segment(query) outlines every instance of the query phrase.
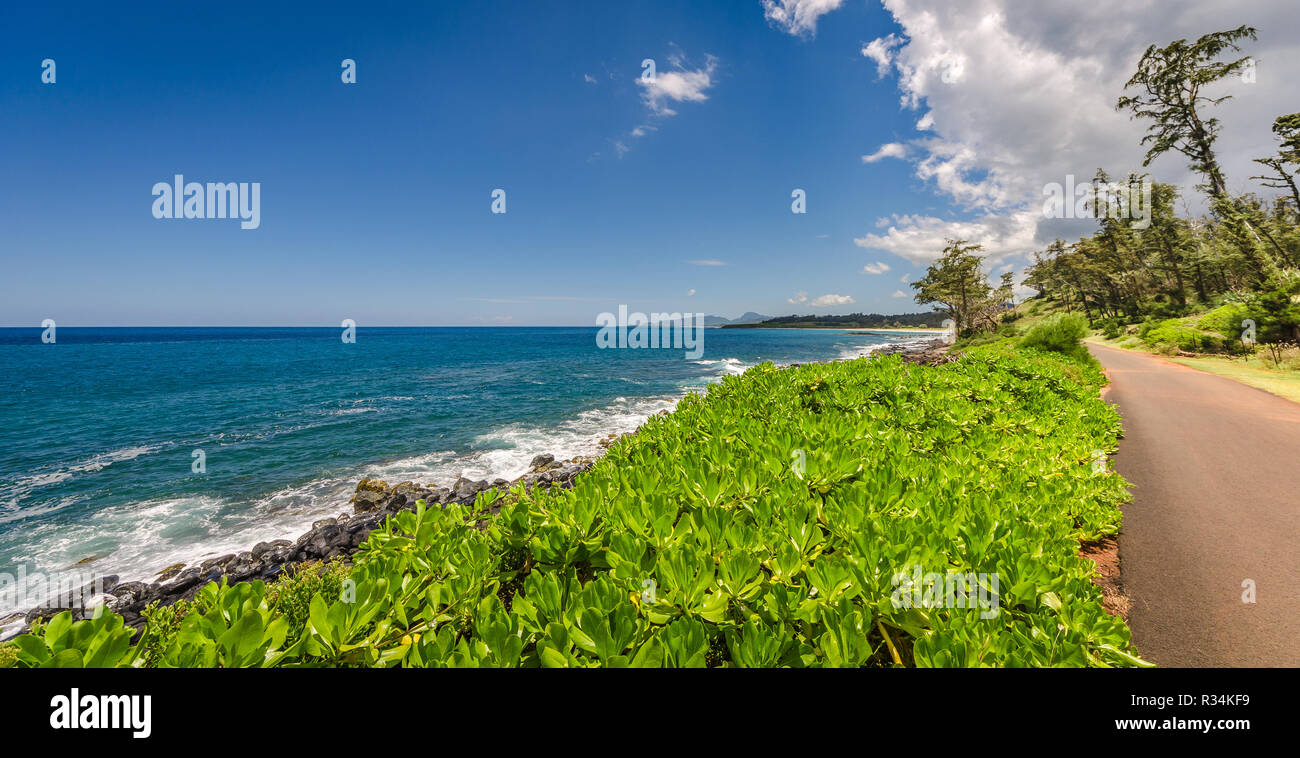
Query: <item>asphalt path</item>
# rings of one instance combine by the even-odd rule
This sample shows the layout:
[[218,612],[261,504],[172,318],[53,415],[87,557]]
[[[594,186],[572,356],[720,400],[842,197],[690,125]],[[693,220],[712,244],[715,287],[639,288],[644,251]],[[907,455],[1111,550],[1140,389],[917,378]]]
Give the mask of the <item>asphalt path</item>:
[[1132,602],[1129,621],[1139,653],[1146,659],[1167,667],[1300,666],[1300,404],[1227,379],[1152,356],[1098,345],[1088,345],[1112,380],[1105,396],[1122,414],[1125,432],[1114,461],[1115,469],[1133,485],[1133,502],[1127,505],[1118,546],[1123,587]]

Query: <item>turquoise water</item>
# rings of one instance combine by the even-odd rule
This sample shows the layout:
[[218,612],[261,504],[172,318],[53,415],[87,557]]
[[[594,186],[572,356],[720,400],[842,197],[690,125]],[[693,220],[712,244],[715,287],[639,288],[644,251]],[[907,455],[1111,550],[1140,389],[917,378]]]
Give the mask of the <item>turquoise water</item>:
[[[164,566],[247,549],[258,541],[297,536],[316,519],[345,512],[356,481],[365,476],[448,485],[461,474],[474,479],[512,478],[524,473],[532,456],[546,451],[563,457],[596,453],[600,437],[632,430],[648,415],[672,407],[681,396],[762,361],[785,363],[854,356],[897,338],[832,331],[782,330],[706,330],[703,357],[690,361],[681,349],[596,349],[594,328],[359,328],[355,344],[342,343],[339,329],[161,328],[60,328],[56,344],[42,344],[39,329],[0,329],[0,356],[5,386],[0,407],[0,574],[58,572],[88,558],[82,569],[147,580]],[[193,472],[196,449],[205,456],[206,473]],[[0,616],[13,610],[0,595]]]

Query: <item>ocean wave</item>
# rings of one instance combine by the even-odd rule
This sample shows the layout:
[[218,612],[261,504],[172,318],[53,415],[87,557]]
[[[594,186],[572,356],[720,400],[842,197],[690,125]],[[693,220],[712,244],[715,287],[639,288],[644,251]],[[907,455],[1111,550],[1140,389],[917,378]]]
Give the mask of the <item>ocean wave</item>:
[[29,474],[14,477],[3,485],[5,491],[0,504],[0,511],[16,508],[19,501],[39,488],[74,479],[80,475],[98,472],[114,464],[131,460],[160,451],[172,443],[163,443],[150,445],[137,445],[99,454],[62,468],[51,467]]
[[721,359],[706,359],[693,361],[694,364],[711,367],[716,367],[714,370],[717,375],[735,375],[742,374],[754,364],[748,364],[737,358],[723,358]]
[[633,431],[652,415],[675,407],[681,396],[643,398],[618,397],[609,405],[584,411],[556,425],[539,425],[520,422],[501,426],[479,435],[473,441],[473,450],[461,453],[446,451],[368,466],[362,474],[391,481],[407,481],[448,486],[461,477],[476,480],[514,479],[526,473],[533,457],[541,453],[553,454],[560,459],[597,455],[604,450],[598,443],[612,434],[619,435]]
[[326,412],[328,416],[340,416],[379,412],[380,409],[371,407],[357,407],[359,408],[337,409]]
[[[76,523],[43,523],[32,528],[26,539],[41,547],[25,565],[26,574],[56,577],[72,572],[119,576],[121,581],[154,581],[160,569],[180,563],[193,564],[213,557],[246,551],[258,542],[299,536],[316,520],[350,510],[347,502],[355,482],[351,476],[316,480],[301,486],[289,488],[249,503],[202,495],[155,499],[105,508]],[[0,616],[29,609],[46,601],[38,589],[0,597]],[[12,573],[18,567],[8,567],[4,570]]]
[[890,338],[885,342],[840,347],[839,359],[854,359],[859,357],[870,356],[888,346],[917,347],[924,345],[933,340],[934,336],[924,337]]

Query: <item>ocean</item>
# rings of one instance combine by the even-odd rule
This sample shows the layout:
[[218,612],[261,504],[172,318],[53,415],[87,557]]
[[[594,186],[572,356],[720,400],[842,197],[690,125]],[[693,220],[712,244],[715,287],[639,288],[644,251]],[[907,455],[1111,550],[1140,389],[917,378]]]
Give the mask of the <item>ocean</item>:
[[448,486],[462,475],[472,479],[517,478],[539,452],[565,458],[599,453],[598,439],[635,429],[649,415],[672,408],[681,397],[766,360],[781,364],[857,356],[888,343],[917,338],[836,330],[705,330],[703,357],[691,361],[682,349],[597,349],[594,328],[357,328],[355,343],[343,343],[336,328],[58,328],[55,344],[42,344],[40,329],[0,329],[4,390],[0,395],[0,618],[43,601],[33,583],[25,591],[18,577],[76,571],[148,581],[167,566],[245,550],[259,541],[295,537],[320,518],[350,511],[348,501],[362,476]]

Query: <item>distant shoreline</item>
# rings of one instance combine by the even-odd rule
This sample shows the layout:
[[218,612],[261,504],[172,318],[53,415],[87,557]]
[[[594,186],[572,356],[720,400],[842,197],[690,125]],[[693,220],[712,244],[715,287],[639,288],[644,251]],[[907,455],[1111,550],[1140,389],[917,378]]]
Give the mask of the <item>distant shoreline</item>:
[[938,328],[903,327],[878,328],[860,327],[825,326],[785,326],[735,325],[726,325],[718,328],[734,328],[780,330],[823,330],[840,331],[852,334],[933,334],[940,335],[945,333],[949,330]]

